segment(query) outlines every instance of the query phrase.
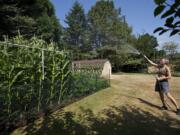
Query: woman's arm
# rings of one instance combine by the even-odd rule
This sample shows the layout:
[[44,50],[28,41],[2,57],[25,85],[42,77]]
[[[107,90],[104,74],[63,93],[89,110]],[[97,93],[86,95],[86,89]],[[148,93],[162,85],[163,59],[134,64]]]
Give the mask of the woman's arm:
[[147,57],[146,55],[143,55],[146,60],[153,66],[157,66],[156,67],[159,65],[155,63],[148,58]]

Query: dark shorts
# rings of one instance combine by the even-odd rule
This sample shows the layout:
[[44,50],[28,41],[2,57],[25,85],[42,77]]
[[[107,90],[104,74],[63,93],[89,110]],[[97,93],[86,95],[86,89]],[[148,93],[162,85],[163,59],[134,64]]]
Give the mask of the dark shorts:
[[162,80],[164,81],[156,81],[155,90],[155,91],[159,92],[160,91],[164,93],[170,92],[169,91],[169,84],[167,80]]

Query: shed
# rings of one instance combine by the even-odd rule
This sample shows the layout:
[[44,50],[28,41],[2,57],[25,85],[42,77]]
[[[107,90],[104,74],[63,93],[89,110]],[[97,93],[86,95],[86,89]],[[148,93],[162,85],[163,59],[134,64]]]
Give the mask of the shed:
[[91,60],[84,60],[72,61],[72,70],[75,71],[87,69],[92,69],[97,70],[95,69],[100,69],[101,73],[100,77],[106,78],[110,78],[111,77],[112,69],[110,61],[106,59],[95,59]]

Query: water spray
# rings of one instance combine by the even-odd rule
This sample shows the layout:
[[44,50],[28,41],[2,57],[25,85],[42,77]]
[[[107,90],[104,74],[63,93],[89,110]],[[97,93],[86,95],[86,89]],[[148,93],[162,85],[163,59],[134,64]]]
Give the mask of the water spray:
[[147,55],[145,55],[138,50],[132,45],[131,44],[125,43],[125,44],[121,46],[121,48],[123,52],[124,53],[135,54],[141,56],[143,56],[145,59],[149,59],[145,56]]

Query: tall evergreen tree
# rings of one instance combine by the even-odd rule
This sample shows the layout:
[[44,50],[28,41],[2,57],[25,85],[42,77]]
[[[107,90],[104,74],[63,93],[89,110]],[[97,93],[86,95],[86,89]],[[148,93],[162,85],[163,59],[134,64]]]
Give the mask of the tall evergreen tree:
[[87,49],[86,42],[87,38],[86,35],[86,31],[87,25],[86,18],[83,7],[76,1],[75,2],[72,8],[66,17],[65,23],[66,22],[68,26],[65,30],[66,30],[65,34],[65,39],[67,43],[70,47],[71,49],[76,50],[83,50]]
[[31,37],[35,35],[40,37],[47,41],[53,40],[57,42],[61,39],[59,37],[61,33],[61,27],[55,15],[54,8],[50,1],[48,0],[0,0],[0,35],[7,35],[11,37],[16,35],[19,30],[21,32],[20,33],[26,37]]

